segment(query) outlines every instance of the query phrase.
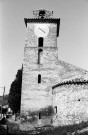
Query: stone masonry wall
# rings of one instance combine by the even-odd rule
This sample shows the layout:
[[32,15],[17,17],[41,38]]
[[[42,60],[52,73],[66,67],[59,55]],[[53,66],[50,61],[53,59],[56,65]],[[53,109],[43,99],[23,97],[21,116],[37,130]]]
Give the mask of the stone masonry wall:
[[56,65],[58,61],[58,52],[57,47],[43,47],[43,51],[41,56],[40,57],[40,66],[38,63],[38,48],[37,47],[29,48],[31,47],[27,47],[25,48],[24,63],[24,67],[26,67],[30,70],[32,71],[33,70],[40,70],[41,68],[44,69],[51,69],[49,70],[56,68],[57,65]]
[[[56,33],[57,29],[57,25],[52,23],[48,24],[46,22],[46,26],[47,24],[49,28],[49,33],[47,37],[44,37],[44,47],[57,47],[57,31]],[[38,37],[34,34],[34,30],[36,23],[28,23],[26,33],[25,46],[28,47],[38,47]]]
[[88,85],[82,85],[84,86],[80,85],[81,86],[73,85],[66,85],[64,86],[58,87],[54,89],[53,90],[53,107],[57,107],[57,111],[54,116],[53,119],[53,124],[54,126],[69,125],[78,124],[82,122],[83,121],[87,121],[88,119]]
[[[33,127],[38,126],[50,125],[57,126],[75,124],[88,120],[88,85],[79,86],[75,85],[68,85],[61,87],[57,87],[54,89],[52,89],[53,86],[63,81],[64,81],[77,78],[83,78],[85,72],[70,65],[65,63],[58,60],[57,36],[57,25],[52,23],[48,24],[50,31],[47,37],[44,37],[44,42],[43,47],[39,47],[38,46],[38,38],[34,33],[35,23],[28,23],[27,26],[27,34],[25,42],[24,56],[23,69],[22,83],[21,104],[21,118],[25,118],[25,122],[27,123],[27,128],[23,126],[26,124],[21,125],[22,130],[29,130],[29,124],[30,122]],[[41,48],[42,52],[40,56],[40,64],[38,64],[38,50]],[[38,75],[41,75],[41,83],[38,83]]]
[[[57,45],[57,25],[55,24],[45,24],[49,26],[49,33],[47,37],[44,37],[44,40],[43,47],[40,48],[43,50],[43,51],[40,57],[40,64],[38,64],[38,49],[39,51],[40,47],[38,47],[38,38],[34,33],[35,23],[30,23],[28,24],[27,25],[27,34],[25,42],[24,57],[23,68],[22,87],[21,106],[21,115],[26,116],[30,116],[30,113],[36,112],[35,116],[37,117],[37,112],[41,110],[41,109],[48,108],[51,106],[52,106],[52,88],[51,84],[56,82],[57,78],[58,80],[60,79],[57,73],[57,70],[55,70],[56,66],[58,62],[58,49],[56,45]],[[41,82],[39,85],[38,81],[38,77],[39,73],[41,76]]]

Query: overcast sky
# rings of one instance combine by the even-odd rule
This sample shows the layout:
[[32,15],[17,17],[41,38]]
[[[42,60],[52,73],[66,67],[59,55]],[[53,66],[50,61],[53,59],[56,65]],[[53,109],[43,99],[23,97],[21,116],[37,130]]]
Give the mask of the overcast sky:
[[[61,19],[60,30],[60,34],[58,38],[58,57],[59,59],[72,64],[78,67],[88,70],[88,0],[0,0],[0,87],[6,86],[6,93],[8,93],[11,84],[14,79],[18,69],[22,67],[23,58],[24,54],[25,39],[26,33],[25,35],[26,29],[24,22],[24,18],[32,18],[33,16],[33,10],[39,9],[43,8],[54,12],[54,18],[59,18]],[[2,94],[3,89],[0,88],[0,94]]]

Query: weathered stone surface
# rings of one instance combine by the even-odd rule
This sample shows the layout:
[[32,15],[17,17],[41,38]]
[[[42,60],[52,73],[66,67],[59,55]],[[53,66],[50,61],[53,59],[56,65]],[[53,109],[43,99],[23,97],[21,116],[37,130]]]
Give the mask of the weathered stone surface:
[[[57,45],[57,33],[56,35],[57,28],[57,24],[51,23],[49,24],[45,23],[43,24],[49,25],[50,32],[49,33],[47,37],[44,37],[44,47],[56,47]],[[28,46],[31,47],[38,47],[38,37],[34,34],[34,30],[36,23],[29,23],[27,26],[27,30],[26,34],[27,34],[25,41],[25,46],[28,47]]]
[[88,85],[86,86],[82,85],[84,86],[71,85],[67,86],[66,85],[62,87],[58,87],[54,89],[53,96],[53,106],[57,106],[57,111],[56,116],[53,117],[53,124],[57,125],[57,126],[61,124],[62,125],[77,124],[83,121],[87,121],[88,119],[88,106],[87,108],[88,104]]
[[[27,26],[27,34],[25,42],[24,57],[23,67],[22,86],[21,107],[21,117],[22,121],[20,124],[20,129],[25,130],[30,130],[30,126],[34,127],[50,125],[57,126],[69,125],[77,124],[83,121],[87,121],[88,119],[88,89],[88,83],[86,84],[81,85],[74,84],[68,85],[64,85],[53,88],[53,86],[70,80],[74,80],[78,78],[81,80],[88,80],[88,73],[87,71],[62,61],[58,60],[57,36],[56,32],[57,30],[57,25],[54,23],[50,23],[49,26],[49,33],[47,37],[44,37],[44,40],[43,47],[38,47],[38,37],[34,34],[34,30],[36,23],[28,23]],[[40,48],[43,50],[40,56],[40,64],[38,64],[38,51]],[[38,81],[38,75],[41,75],[41,81],[39,84]],[[51,107],[53,111],[47,115],[47,112],[48,114],[50,106]]]

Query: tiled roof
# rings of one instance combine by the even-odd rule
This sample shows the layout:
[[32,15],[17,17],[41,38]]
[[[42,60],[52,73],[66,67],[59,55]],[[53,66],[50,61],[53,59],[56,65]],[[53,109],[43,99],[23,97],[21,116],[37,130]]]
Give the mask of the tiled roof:
[[72,80],[68,81],[56,84],[57,85],[52,86],[52,89],[54,89],[54,88],[66,85],[74,85],[72,84],[77,85],[88,85],[88,80],[81,81],[77,81]]

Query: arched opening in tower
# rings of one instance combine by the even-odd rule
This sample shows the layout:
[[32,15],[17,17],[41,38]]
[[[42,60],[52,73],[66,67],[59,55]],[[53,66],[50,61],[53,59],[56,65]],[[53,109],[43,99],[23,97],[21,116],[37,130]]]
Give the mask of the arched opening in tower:
[[38,78],[38,83],[41,83],[41,75],[39,73]]
[[44,50],[40,49],[38,51],[38,64],[42,64],[41,61],[43,51]]
[[38,42],[38,47],[43,47],[43,38],[41,37],[39,37]]

